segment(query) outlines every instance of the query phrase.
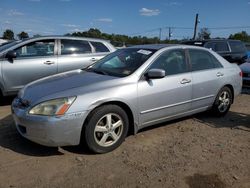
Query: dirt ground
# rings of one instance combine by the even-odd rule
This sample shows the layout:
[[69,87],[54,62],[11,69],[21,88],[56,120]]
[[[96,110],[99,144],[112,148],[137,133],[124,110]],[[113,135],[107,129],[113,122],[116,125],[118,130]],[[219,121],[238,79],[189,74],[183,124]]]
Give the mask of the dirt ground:
[[6,104],[0,107],[0,188],[17,187],[33,188],[38,187],[63,187],[67,188],[74,187],[159,187],[182,188],[250,188],[250,96],[248,91],[248,94],[241,94],[232,106],[230,111],[224,118],[216,118],[207,113],[204,113],[155,126],[140,132],[136,135],[129,136],[123,144],[117,149],[110,153],[98,155],[94,155],[83,148],[77,147],[50,148],[41,146],[31,142],[19,136],[15,128],[13,120],[10,114],[10,103],[11,99],[6,99]]

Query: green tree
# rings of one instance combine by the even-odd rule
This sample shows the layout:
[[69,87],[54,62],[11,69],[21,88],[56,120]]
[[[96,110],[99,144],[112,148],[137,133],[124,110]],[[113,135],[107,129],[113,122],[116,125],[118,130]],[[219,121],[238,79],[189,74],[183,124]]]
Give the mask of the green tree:
[[[160,41],[158,37],[149,38],[144,36],[133,36],[133,37],[125,35],[116,34],[112,34],[102,33],[99,29],[93,28],[91,28],[87,31],[70,33],[67,33],[66,36],[86,37],[99,38],[109,40],[114,46],[118,46],[120,47],[126,45],[126,46],[135,45],[145,44],[162,43],[166,43],[166,41]],[[177,43],[177,40],[176,41]]]
[[23,31],[18,34],[17,35],[20,40],[27,38],[29,38],[29,37],[28,33],[27,33]]
[[3,39],[12,40],[14,40],[14,32],[12,30],[8,29],[6,29],[3,34]]
[[199,33],[198,34],[198,39],[202,40],[206,39],[210,39],[211,32],[210,32],[208,28],[201,28]]
[[230,39],[240,40],[244,42],[250,42],[250,35],[247,35],[249,34],[245,31],[243,31],[238,33],[232,34],[230,35],[229,38]]

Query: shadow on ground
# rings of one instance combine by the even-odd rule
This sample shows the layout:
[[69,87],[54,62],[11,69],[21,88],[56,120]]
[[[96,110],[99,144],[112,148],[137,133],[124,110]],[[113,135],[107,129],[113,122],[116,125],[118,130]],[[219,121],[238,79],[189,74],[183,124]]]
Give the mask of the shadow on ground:
[[61,155],[64,154],[60,152],[59,153],[58,148],[54,148],[46,147],[39,145],[29,141],[21,136],[17,131],[16,129],[11,115],[9,115],[4,118],[0,120],[0,146],[4,148],[12,150],[12,151],[26,155],[33,156],[46,156],[57,155]]
[[[11,115],[9,115],[4,118],[0,120],[0,146],[4,148],[9,149],[15,152],[30,156],[40,156],[38,157],[45,156],[62,155],[64,154],[60,151],[58,147],[48,147],[37,144],[30,141],[21,136],[17,131],[13,120]],[[80,154],[86,154],[84,155],[92,154],[83,143],[79,146],[71,146],[63,147],[61,148],[69,152]]]
[[186,177],[186,182],[189,186],[191,188],[226,188],[226,186],[224,182],[222,182],[217,174],[202,175],[200,174],[195,174],[192,176]]
[[195,120],[205,124],[211,127],[220,128],[225,128],[238,129],[250,132],[250,114],[247,114],[229,111],[225,116],[220,118],[216,117],[214,117],[208,113],[202,113],[195,116],[194,117]]

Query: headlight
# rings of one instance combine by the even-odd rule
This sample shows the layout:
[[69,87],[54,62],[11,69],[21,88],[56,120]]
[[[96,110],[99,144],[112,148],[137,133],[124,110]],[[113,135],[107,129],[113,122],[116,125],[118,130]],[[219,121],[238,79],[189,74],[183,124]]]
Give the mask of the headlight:
[[68,98],[63,98],[55,99],[41,103],[32,108],[29,112],[29,114],[38,115],[54,116],[55,115],[64,115],[76,98],[77,97],[70,97]]

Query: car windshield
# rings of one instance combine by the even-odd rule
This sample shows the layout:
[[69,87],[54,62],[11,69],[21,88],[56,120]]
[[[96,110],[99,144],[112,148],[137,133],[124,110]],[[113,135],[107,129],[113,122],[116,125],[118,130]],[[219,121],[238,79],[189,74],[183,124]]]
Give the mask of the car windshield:
[[15,45],[21,41],[13,41],[11,42],[7,42],[1,45],[0,47],[0,51],[2,51],[11,47]]
[[125,49],[121,49],[114,52],[108,55],[94,64],[87,68],[86,70],[89,71],[95,72],[99,74],[104,74],[112,76],[120,77],[124,77],[129,75],[133,73],[136,70],[147,60],[154,54],[156,50],[149,49],[135,48],[129,48]]

